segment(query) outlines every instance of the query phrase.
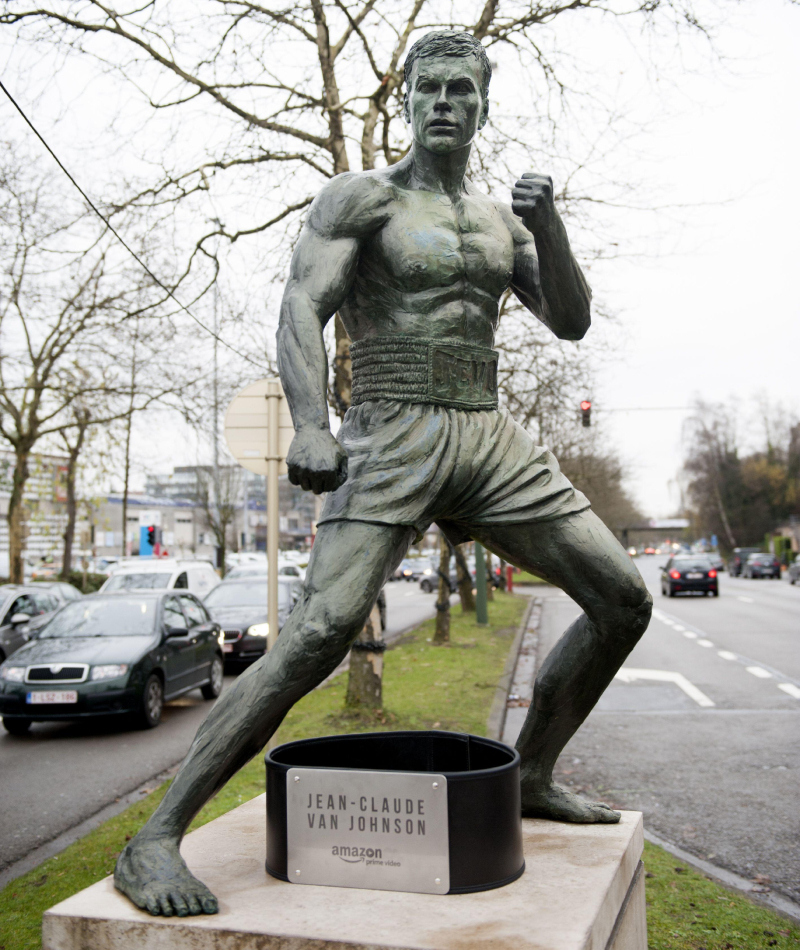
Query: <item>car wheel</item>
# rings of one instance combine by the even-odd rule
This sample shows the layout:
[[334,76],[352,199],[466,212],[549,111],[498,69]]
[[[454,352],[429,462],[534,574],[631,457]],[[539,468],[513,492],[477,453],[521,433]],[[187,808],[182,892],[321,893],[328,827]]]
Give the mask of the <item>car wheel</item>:
[[668,596],[671,598],[675,597],[675,592],[673,589],[672,585],[670,585],[668,591]]
[[6,731],[12,735],[19,736],[25,735],[28,731],[32,723],[32,719],[22,718],[3,718],[3,725]]
[[712,592],[712,593],[714,597],[718,597],[719,595],[719,591],[718,589],[714,589]]
[[159,725],[162,715],[164,699],[163,685],[158,675],[154,673],[148,677],[143,691],[138,719],[141,727],[147,729],[154,728]]
[[210,681],[200,689],[204,699],[209,700],[216,699],[222,693],[224,670],[224,665],[222,659],[217,655],[212,662],[210,673]]
[[430,581],[424,579],[420,586],[423,592],[430,593],[432,589]]

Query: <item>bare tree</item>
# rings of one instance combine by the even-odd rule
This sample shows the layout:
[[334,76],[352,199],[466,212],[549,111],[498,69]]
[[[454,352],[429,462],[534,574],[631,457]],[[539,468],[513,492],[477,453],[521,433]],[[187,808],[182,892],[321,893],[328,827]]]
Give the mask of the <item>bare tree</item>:
[[[1,0],[0,24],[11,27],[26,45],[52,43],[59,52],[95,57],[104,70],[116,73],[158,121],[174,119],[163,139],[160,176],[120,192],[108,212],[119,213],[133,205],[145,209],[153,223],[172,217],[177,206],[187,209],[183,220],[206,221],[208,200],[223,203],[232,193],[246,194],[246,207],[236,209],[225,226],[218,215],[191,238],[177,281],[207,263],[212,281],[217,273],[219,241],[235,245],[257,236],[261,249],[271,248],[274,265],[281,272],[305,210],[324,180],[357,167],[364,170],[398,161],[410,143],[402,116],[402,60],[415,33],[440,26],[470,31],[490,49],[492,57],[518,63],[535,92],[532,115],[520,115],[513,106],[492,117],[475,153],[471,175],[491,190],[506,190],[521,169],[509,167],[523,160],[547,167],[555,157],[564,171],[557,197],[562,210],[575,216],[622,195],[631,200],[633,184],[614,174],[606,146],[608,130],[623,122],[616,104],[607,107],[598,140],[568,147],[565,126],[574,124],[578,103],[591,100],[593,114],[605,108],[593,95],[593,76],[576,76],[559,41],[558,25],[577,16],[600,17],[641,27],[673,27],[675,37],[686,31],[705,36],[716,11],[711,0],[632,0],[476,0],[455,6],[442,0],[359,0],[302,0],[291,7],[263,5],[247,0],[204,0],[189,17],[169,3],[121,10],[98,0],[27,4],[22,0]],[[349,340],[336,318],[331,403],[341,415],[350,402]],[[215,127],[213,145],[196,149],[180,131],[184,122],[196,122],[199,110]],[[594,164],[601,168],[609,185],[602,195],[596,178],[592,196],[583,193],[579,173]],[[606,238],[598,254],[608,254],[610,244]]]
[[61,575],[63,580],[68,581],[72,568],[72,556],[78,505],[76,493],[76,485],[78,464],[92,419],[91,409],[76,403],[72,408],[74,423],[72,427],[61,430],[59,434],[67,452],[66,483],[66,498],[67,520],[65,528]]
[[476,607],[472,584],[472,579],[462,545],[455,545],[453,552],[456,564],[457,580],[462,612],[475,612]]
[[230,547],[237,549],[236,539],[231,530],[236,521],[236,513],[241,504],[243,471],[238,465],[223,465],[221,466],[203,466],[197,468],[197,493],[208,525],[214,537],[217,550],[217,566],[224,577],[226,570],[227,553]]
[[451,594],[450,573],[451,546],[444,533],[440,532],[439,546],[438,593],[436,604],[436,611],[435,630],[432,642],[435,646],[450,642],[450,598]]

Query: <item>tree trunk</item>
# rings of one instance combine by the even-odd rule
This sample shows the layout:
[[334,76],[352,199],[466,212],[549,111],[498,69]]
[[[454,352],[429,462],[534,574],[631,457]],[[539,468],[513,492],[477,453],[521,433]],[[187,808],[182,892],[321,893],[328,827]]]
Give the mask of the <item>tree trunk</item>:
[[23,498],[26,484],[29,476],[28,463],[30,448],[15,446],[15,466],[13,474],[12,490],[10,495],[7,514],[9,537],[9,579],[12,584],[24,584],[23,549],[24,551],[26,521]]
[[[76,489],[77,463],[84,443],[89,421],[88,414],[81,413],[77,418],[77,431],[75,444],[68,447],[68,460],[66,480],[66,497],[67,523],[63,537],[64,543],[61,575],[64,581],[68,581],[72,566],[72,552],[74,540],[77,510]],[[66,442],[66,437],[62,436]]]
[[494,598],[493,594],[494,588],[493,566],[492,555],[488,550],[485,550],[487,584],[487,600],[491,602]]
[[380,611],[377,603],[373,608],[368,621],[351,648],[346,699],[346,706],[353,709],[382,709],[382,676],[384,643],[382,639]]
[[454,546],[454,555],[456,563],[457,579],[462,612],[475,612],[476,608],[472,584],[472,579],[466,559],[461,546]]
[[75,487],[77,453],[70,452],[67,469],[66,486],[66,501],[67,521],[63,537],[64,541],[61,576],[64,581],[68,581],[72,566],[72,553],[75,529],[77,505]]
[[438,594],[436,606],[436,621],[434,637],[432,641],[435,646],[450,642],[450,597],[451,593],[450,582],[450,545],[443,533],[440,533],[440,550]]
[[123,500],[122,503],[122,546],[121,553],[123,557],[128,556],[127,545],[127,519],[129,492],[130,464],[130,450],[132,419],[132,406],[127,417],[126,437],[125,444],[124,475]]

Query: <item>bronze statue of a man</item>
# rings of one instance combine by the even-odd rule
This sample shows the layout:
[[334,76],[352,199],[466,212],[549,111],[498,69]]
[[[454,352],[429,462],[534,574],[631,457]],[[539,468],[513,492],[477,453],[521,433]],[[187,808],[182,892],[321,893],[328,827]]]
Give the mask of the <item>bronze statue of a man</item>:
[[[637,571],[617,541],[561,472],[551,452],[541,447],[497,405],[495,334],[500,296],[509,288],[559,339],[582,339],[590,324],[590,293],[554,206],[551,178],[528,172],[513,187],[510,207],[484,196],[465,177],[472,141],[487,119],[491,68],[482,45],[468,33],[429,32],[411,48],[405,66],[405,115],[414,139],[408,155],[390,168],[335,176],[314,201],[294,254],[282,306],[278,336],[279,369],[297,431],[287,460],[291,481],[317,493],[328,492],[307,574],[304,596],[283,629],[276,648],[240,676],[204,721],[178,774],[150,821],[122,852],[115,873],[116,886],[153,915],[216,913],[217,900],[188,870],[179,853],[180,840],[194,815],[270,738],[291,706],[335,669],[362,628],[385,581],[417,535],[435,521],[455,543],[472,537],[506,560],[561,587],[584,609],[540,667],[531,707],[520,740],[523,815],[575,822],[616,822],[620,815],[603,805],[586,801],[552,783],[553,765],[648,625],[652,601]],[[330,432],[326,396],[328,369],[322,329],[338,310],[352,342],[353,401],[336,440]]]

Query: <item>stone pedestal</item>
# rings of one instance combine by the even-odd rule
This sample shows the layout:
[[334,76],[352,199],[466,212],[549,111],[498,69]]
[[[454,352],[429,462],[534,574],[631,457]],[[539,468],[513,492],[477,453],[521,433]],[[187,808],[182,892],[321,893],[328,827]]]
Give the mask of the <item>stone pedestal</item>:
[[219,915],[181,918],[152,918],[115,891],[110,876],[45,912],[43,923],[43,950],[323,950],[376,950],[383,947],[422,950],[647,950],[644,885],[641,857],[643,842],[641,813],[625,811],[619,825],[571,825],[535,820],[523,820],[526,872],[515,882],[499,889],[462,895],[432,895],[288,884],[269,877],[265,871],[265,797],[261,795],[186,837],[181,850],[191,870],[219,897]]

